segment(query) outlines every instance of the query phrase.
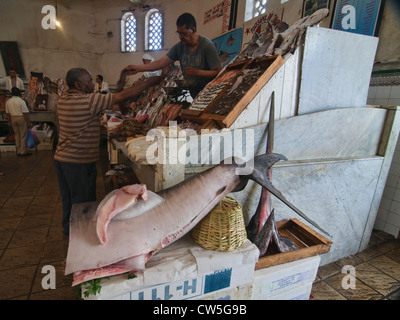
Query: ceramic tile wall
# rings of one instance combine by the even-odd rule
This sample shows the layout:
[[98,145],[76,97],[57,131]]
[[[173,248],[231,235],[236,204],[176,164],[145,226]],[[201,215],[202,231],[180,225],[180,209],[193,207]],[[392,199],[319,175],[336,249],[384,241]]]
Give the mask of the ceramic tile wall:
[[[398,141],[387,180],[375,223],[375,228],[386,232],[396,237],[400,237],[400,157],[400,142]],[[391,86],[370,86],[367,104],[372,105],[379,105],[400,106],[400,85],[393,85]]]
[[367,104],[372,105],[380,105],[391,106],[393,105],[400,106],[400,86],[372,86],[369,88]]

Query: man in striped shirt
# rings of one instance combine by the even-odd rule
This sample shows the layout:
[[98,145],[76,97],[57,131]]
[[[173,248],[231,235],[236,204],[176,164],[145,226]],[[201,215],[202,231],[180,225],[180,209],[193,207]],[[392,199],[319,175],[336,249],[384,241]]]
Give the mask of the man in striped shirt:
[[128,88],[117,93],[93,93],[94,87],[92,76],[86,69],[75,68],[68,71],[66,79],[69,89],[67,93],[59,99],[57,108],[59,121],[59,139],[54,158],[63,207],[63,217],[62,222],[64,234],[69,235],[69,223],[72,204],[83,202],[96,201],[96,180],[97,174],[96,163],[99,159],[100,125],[101,113],[114,105],[137,96],[148,87],[155,85],[161,81],[162,77],[154,77],[133,87]]

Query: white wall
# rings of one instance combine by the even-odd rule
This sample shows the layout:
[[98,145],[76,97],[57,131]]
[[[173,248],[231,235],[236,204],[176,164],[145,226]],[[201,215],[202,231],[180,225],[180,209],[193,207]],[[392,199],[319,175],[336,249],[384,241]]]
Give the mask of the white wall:
[[[379,230],[382,230],[396,237],[400,237],[400,143],[398,140],[395,150],[382,198],[380,204],[374,227]],[[380,78],[374,78],[368,94],[368,104],[373,105],[379,105],[400,106],[400,85],[393,85],[397,81],[398,83],[399,77],[382,77]],[[378,85],[380,84],[387,84],[385,85]]]
[[[25,73],[29,76],[31,71],[42,72],[47,76],[54,80],[65,77],[66,72],[73,67],[85,67],[93,74],[103,74],[105,81],[115,85],[119,77],[120,72],[127,64],[142,64],[141,58],[144,52],[144,21],[146,12],[137,7],[134,13],[137,19],[138,37],[138,51],[134,53],[120,53],[120,21],[123,11],[135,7],[129,0],[58,0],[58,15],[63,25],[61,29],[53,30],[44,30],[41,25],[41,21],[45,15],[41,13],[42,7],[48,4],[55,5],[55,1],[41,0],[0,0],[0,41],[17,41]],[[176,34],[176,19],[184,12],[193,12],[198,22],[198,28],[200,33],[210,37],[215,36],[206,32],[221,30],[217,25],[222,23],[221,17],[207,25],[203,26],[204,12],[209,8],[216,4],[219,0],[185,0],[185,7],[180,0],[153,0],[148,2],[153,7],[157,7],[164,12],[165,48],[160,51],[150,53],[156,58],[160,57],[179,40]],[[5,76],[5,71],[0,58],[0,77]],[[137,77],[131,77],[130,81],[134,81]],[[108,36],[108,32],[112,32],[112,37]]]

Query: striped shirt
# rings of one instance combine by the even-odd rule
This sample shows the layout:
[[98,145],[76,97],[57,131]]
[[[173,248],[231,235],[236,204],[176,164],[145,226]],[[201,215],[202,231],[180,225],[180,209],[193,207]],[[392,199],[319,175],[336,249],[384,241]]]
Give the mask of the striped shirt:
[[105,109],[109,109],[114,104],[113,97],[111,93],[106,94],[96,93],[89,94],[75,90],[68,90],[67,94],[59,98],[57,107],[60,130],[59,135],[59,139],[55,154],[54,159],[61,162],[70,163],[85,164],[99,161],[100,125],[101,114]]

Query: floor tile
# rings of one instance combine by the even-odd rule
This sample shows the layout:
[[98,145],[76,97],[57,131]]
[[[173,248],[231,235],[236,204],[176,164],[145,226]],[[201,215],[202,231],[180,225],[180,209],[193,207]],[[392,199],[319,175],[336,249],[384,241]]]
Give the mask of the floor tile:
[[18,230],[19,230],[42,227],[47,227],[50,225],[53,215],[53,213],[49,213],[45,214],[31,215],[26,215],[22,220],[18,228]]
[[22,217],[25,215],[25,211],[24,209],[10,208],[0,208],[0,224],[3,218],[15,218]]
[[385,255],[395,261],[399,263],[400,263],[400,248],[396,249],[386,253]]
[[[14,231],[10,231],[12,232],[0,232],[0,249],[5,249],[8,245],[12,237],[13,237]],[[1,254],[0,256],[1,258]]]
[[367,261],[372,259],[382,254],[376,246],[374,246],[372,247],[367,249],[357,254],[356,256],[364,261]]
[[3,206],[3,208],[14,208],[25,209],[29,207],[34,198],[34,196],[23,196],[19,197],[11,197],[7,200]]
[[31,266],[29,267],[14,268],[10,270],[5,270],[0,272],[0,280],[1,286],[0,295],[0,299],[7,299],[20,296],[25,296],[27,297],[31,289],[32,282],[36,271],[37,266]]
[[342,268],[338,265],[335,263],[330,263],[319,268],[317,274],[317,275],[320,279],[324,279],[340,272]]
[[60,240],[56,241],[48,241],[45,243],[43,255],[41,261],[42,263],[46,262],[50,262],[65,261],[66,255],[67,257],[68,247],[68,241],[63,240]]
[[346,298],[344,297],[331,287],[325,282],[324,281],[320,281],[318,282],[313,284],[311,295],[312,299],[315,300],[346,300]]
[[395,279],[387,275],[373,266],[368,263],[363,263],[355,268],[356,270],[356,277],[373,289],[385,296],[394,291],[400,288],[400,283]]
[[359,264],[363,263],[363,260],[359,257],[355,255],[354,255],[340,259],[338,261],[334,262],[341,267],[343,267],[347,265],[355,266]]
[[338,274],[326,280],[326,284],[327,283],[339,293],[347,299],[350,300],[381,300],[384,296],[379,293],[366,285],[356,278],[355,284],[355,288],[349,288],[347,289],[343,288],[342,283],[343,280],[346,275],[344,274]]
[[389,295],[388,298],[390,300],[400,300],[400,289],[396,291]]
[[0,260],[0,270],[6,270],[16,268],[20,268],[26,266],[37,265],[39,261],[42,254],[43,249],[43,245],[34,245],[32,246],[26,246],[22,247],[10,248],[6,249],[2,256]]
[[22,220],[22,218],[21,217],[9,218],[1,218],[0,216],[0,232],[8,232],[13,231],[18,228]]
[[49,227],[45,225],[44,226],[36,227],[25,229],[20,229],[16,230],[7,248],[12,248],[30,246],[38,246],[42,247],[45,242]]
[[373,266],[377,269],[397,280],[400,281],[400,263],[390,258],[386,255],[382,255],[368,262],[369,264]]

